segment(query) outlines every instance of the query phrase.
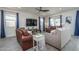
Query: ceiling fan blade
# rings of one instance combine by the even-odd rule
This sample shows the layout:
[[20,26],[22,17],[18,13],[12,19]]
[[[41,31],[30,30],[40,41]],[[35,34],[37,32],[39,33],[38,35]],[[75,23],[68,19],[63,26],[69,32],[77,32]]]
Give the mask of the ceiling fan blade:
[[41,10],[44,12],[48,12],[50,10]]
[[36,10],[38,10],[40,12],[48,12],[50,10],[45,10],[41,8],[43,7],[39,7],[39,10],[37,7]]

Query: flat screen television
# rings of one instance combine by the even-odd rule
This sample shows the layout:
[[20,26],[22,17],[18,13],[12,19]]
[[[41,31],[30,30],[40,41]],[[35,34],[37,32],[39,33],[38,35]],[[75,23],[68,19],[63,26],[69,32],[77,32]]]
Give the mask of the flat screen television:
[[37,26],[37,19],[26,19],[26,26]]

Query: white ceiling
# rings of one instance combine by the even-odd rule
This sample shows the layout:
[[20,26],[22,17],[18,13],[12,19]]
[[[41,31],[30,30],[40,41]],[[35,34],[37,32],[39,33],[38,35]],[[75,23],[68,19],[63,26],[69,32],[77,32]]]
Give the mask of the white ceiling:
[[75,9],[79,8],[77,7],[43,7],[43,9],[47,9],[51,11],[47,12],[42,12],[38,13],[40,12],[35,9],[40,7],[3,7],[11,10],[26,12],[28,12],[39,15],[39,14],[44,15],[56,14],[57,13],[70,10]]

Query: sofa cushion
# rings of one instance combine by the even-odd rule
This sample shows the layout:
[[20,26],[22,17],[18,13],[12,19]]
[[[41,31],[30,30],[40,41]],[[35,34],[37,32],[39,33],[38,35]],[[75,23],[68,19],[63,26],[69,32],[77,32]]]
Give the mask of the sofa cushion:
[[50,34],[51,32],[53,34],[54,33],[55,35],[56,30],[51,30]]
[[50,26],[51,31],[52,30],[56,29],[56,26]]

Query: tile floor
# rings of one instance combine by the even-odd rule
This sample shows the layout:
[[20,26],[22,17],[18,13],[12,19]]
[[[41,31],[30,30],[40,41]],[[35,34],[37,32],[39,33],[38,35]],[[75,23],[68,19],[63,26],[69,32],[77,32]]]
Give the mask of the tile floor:
[[[22,50],[15,37],[11,38],[0,39],[0,51],[22,51]],[[72,40],[67,43],[69,44],[65,44],[67,45],[61,50],[64,51],[79,51],[79,37],[73,37],[70,39]],[[46,48],[43,50],[41,51],[59,51],[57,49],[47,44],[46,43]],[[30,49],[26,51],[33,51],[33,48]]]
[[67,45],[61,50],[63,51],[79,51],[79,37],[72,37],[71,41],[69,41]]

